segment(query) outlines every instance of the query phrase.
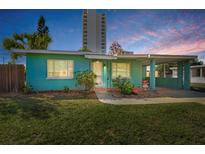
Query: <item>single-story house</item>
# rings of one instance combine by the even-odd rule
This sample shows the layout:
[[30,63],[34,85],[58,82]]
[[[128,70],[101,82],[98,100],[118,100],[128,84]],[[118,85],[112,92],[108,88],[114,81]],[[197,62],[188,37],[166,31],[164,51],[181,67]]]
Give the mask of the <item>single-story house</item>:
[[[157,86],[161,86],[174,88],[181,89],[189,89],[190,85],[190,61],[191,61],[197,58],[197,56],[185,55],[170,55],[148,54],[143,54],[113,55],[109,55],[101,53],[92,52],[68,51],[44,50],[15,50],[12,52],[17,53],[25,54],[26,58],[26,82],[33,87],[34,90],[42,91],[53,90],[62,90],[66,86],[72,89],[78,89],[79,87],[76,80],[76,74],[79,72],[88,70],[92,71],[97,75],[96,82],[96,87],[107,88],[112,88],[112,80],[118,76],[129,78],[132,83],[137,87],[141,87],[143,78],[145,80],[146,69],[145,71],[146,66],[150,66],[150,89],[154,90]],[[178,64],[178,71],[177,78],[155,78],[155,65],[160,64],[167,63],[171,63],[174,62]]]

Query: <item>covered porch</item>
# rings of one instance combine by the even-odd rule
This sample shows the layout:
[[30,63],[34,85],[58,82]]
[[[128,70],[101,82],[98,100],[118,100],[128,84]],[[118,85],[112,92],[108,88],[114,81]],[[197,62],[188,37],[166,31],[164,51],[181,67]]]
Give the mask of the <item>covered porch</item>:
[[[176,89],[180,89],[189,90],[190,88],[190,65],[193,60],[197,58],[197,56],[192,56],[172,55],[148,55],[148,59],[143,63],[142,69],[143,75],[143,79],[148,79],[149,81],[150,90],[156,90],[156,87],[163,87]],[[172,70],[173,75],[167,75],[166,72],[166,66],[167,64],[171,64],[171,65],[175,66],[173,72]],[[148,67],[149,71],[146,71]],[[149,72],[149,75],[147,75],[147,72]],[[157,67],[161,69],[157,69],[157,68]]]
[[[113,74],[113,68],[112,64],[114,63],[129,64],[129,67],[127,67],[129,79],[133,83],[135,87],[142,87],[142,80],[149,80],[149,90],[156,90],[156,87],[163,87],[176,89],[180,89],[189,90],[190,88],[190,65],[193,60],[197,59],[197,56],[187,55],[170,55],[148,54],[132,54],[130,55],[115,55],[117,56],[109,55],[85,55],[85,57],[91,61],[91,69],[99,76],[98,80],[102,83],[97,87],[104,88],[113,88],[112,84]],[[156,75],[157,70],[157,66],[162,65],[164,66],[166,64],[174,64],[176,68],[176,72],[174,77],[166,76],[165,69],[161,76]],[[147,67],[149,67],[149,76],[146,75],[147,71]],[[118,69],[122,72],[122,68]],[[92,65],[96,63],[96,66]]]

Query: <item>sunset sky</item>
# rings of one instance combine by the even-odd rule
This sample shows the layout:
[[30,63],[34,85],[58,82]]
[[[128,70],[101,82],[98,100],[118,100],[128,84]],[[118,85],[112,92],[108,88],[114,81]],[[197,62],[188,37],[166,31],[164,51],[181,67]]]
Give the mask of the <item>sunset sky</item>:
[[[96,10],[100,13],[102,12],[106,14],[107,18],[107,52],[109,47],[113,41],[118,41],[125,50],[132,51],[136,53],[145,53],[168,54],[179,54],[183,55],[187,54],[198,55],[201,60],[205,61],[205,10]],[[50,45],[48,49],[63,50],[79,50],[82,46],[82,24],[81,22],[82,10],[0,10],[0,41],[2,45],[3,38],[11,36],[13,32],[22,33],[24,32],[31,33],[36,30],[37,21],[39,16],[42,15],[46,18],[46,23],[50,30],[53,41]],[[3,50],[1,45],[0,52],[0,62],[1,64],[4,56],[4,60],[8,60],[8,52]]]

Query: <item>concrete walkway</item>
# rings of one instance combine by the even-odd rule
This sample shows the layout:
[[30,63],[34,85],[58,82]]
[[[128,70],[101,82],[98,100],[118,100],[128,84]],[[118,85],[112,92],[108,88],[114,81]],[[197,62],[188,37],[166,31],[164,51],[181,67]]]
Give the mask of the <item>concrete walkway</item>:
[[111,92],[105,91],[96,91],[96,94],[100,102],[108,104],[121,105],[126,105],[143,104],[157,104],[174,103],[184,103],[193,102],[198,103],[205,104],[205,93],[199,93],[200,98],[196,96],[196,92],[192,92],[194,93],[194,96],[190,97],[190,96],[191,95],[187,93],[189,96],[185,97],[181,97],[165,96],[152,98],[116,98],[112,96]]

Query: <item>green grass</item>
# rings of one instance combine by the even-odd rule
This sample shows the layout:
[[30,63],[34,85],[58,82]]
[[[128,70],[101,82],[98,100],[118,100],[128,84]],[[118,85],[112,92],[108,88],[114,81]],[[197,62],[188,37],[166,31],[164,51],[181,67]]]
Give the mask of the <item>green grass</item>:
[[120,106],[103,104],[94,99],[68,100],[61,97],[50,97],[28,96],[18,96],[16,97],[0,97],[0,144],[205,144],[205,106],[200,104],[192,103],[172,104],[150,105],[134,105]]

